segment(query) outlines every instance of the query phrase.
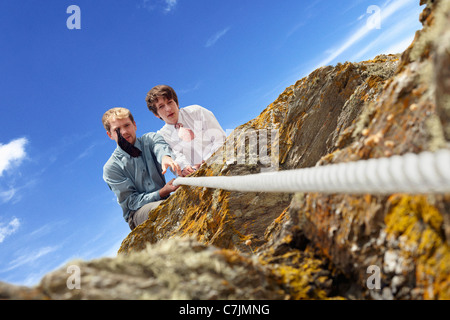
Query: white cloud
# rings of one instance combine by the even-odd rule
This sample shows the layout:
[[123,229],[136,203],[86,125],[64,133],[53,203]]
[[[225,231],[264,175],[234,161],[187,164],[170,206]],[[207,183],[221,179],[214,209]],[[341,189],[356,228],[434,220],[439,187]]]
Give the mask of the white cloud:
[[2,243],[6,237],[11,235],[17,231],[20,226],[20,220],[14,217],[8,224],[4,225],[5,224],[0,224],[0,243]]
[[216,42],[226,34],[231,28],[232,27],[228,27],[218,32],[210,38],[208,40],[205,45],[206,48],[213,46]]
[[19,165],[26,155],[25,146],[29,141],[25,138],[21,138],[14,140],[9,143],[4,145],[0,143],[0,178],[4,172],[10,169],[15,165]]

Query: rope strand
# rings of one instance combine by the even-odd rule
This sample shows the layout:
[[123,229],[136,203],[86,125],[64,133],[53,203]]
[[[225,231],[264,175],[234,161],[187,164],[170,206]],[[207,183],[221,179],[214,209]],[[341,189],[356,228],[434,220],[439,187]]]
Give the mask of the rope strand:
[[217,188],[231,191],[252,192],[285,192],[289,193],[304,192],[370,194],[414,193],[450,193],[450,150],[443,149],[436,152],[425,152],[418,154],[406,154],[402,156],[393,156],[389,158],[372,159],[300,169],[262,173],[250,175],[238,176],[186,177],[175,178],[174,185],[185,185],[212,188]]

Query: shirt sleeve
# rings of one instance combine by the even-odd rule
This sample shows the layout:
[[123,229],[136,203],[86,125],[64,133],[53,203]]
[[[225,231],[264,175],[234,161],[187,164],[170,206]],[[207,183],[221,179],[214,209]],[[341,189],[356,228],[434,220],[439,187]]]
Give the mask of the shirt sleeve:
[[117,164],[113,163],[105,166],[104,169],[103,178],[113,192],[115,193],[117,200],[123,211],[125,220],[128,220],[128,218],[130,211],[136,211],[144,205],[148,203],[161,200],[159,190],[148,193],[138,193],[132,180],[126,176],[125,176],[123,171]]
[[152,150],[158,162],[161,164],[163,156],[167,155],[173,159],[175,159],[175,156],[172,150],[169,145],[165,140],[162,135],[158,133],[154,133],[152,137]]
[[174,154],[175,158],[174,157],[175,162],[177,162],[181,169],[182,170],[183,170],[188,166],[190,166],[190,164],[188,160],[186,158],[181,152],[174,150],[172,150]]

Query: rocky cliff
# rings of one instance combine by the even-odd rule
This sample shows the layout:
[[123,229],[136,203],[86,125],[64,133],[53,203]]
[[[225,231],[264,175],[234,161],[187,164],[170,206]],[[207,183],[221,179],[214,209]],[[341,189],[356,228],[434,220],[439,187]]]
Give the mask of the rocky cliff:
[[[388,196],[305,193],[300,194],[248,193],[182,186],[158,208],[150,212],[148,220],[129,234],[122,244],[117,258],[75,263],[83,272],[80,290],[68,290],[66,267],[51,273],[35,288],[21,288],[0,284],[0,297],[68,299],[92,298],[137,299],[324,299],[335,298],[378,299],[450,299],[450,195],[432,195],[393,194]],[[425,6],[420,18],[423,26],[408,49],[400,55],[379,55],[372,60],[319,68],[287,89],[255,119],[235,129],[224,146],[196,172],[194,176],[231,176],[255,173],[268,169],[262,153],[277,161],[278,171],[401,154],[449,147],[450,135],[450,28],[450,1],[420,1]],[[229,153],[246,156],[245,161],[230,161]],[[267,141],[265,150],[257,148]]]

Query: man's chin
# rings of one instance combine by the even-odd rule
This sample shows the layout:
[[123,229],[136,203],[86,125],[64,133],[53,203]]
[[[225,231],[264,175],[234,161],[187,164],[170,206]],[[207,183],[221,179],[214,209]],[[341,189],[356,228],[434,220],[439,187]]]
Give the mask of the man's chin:
[[179,120],[174,117],[176,116],[170,116],[172,117],[168,117],[166,121],[166,123],[170,124],[171,125],[175,125],[177,122]]

